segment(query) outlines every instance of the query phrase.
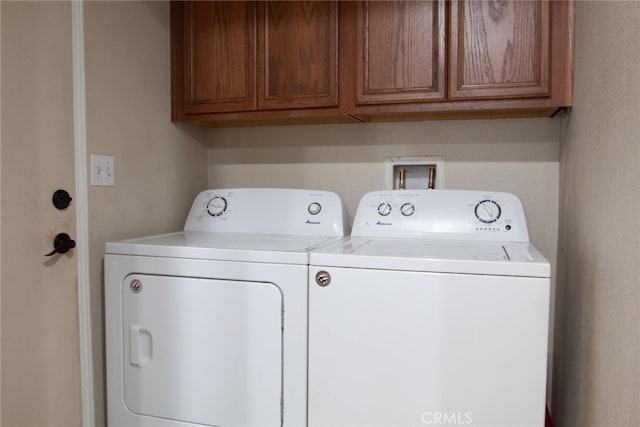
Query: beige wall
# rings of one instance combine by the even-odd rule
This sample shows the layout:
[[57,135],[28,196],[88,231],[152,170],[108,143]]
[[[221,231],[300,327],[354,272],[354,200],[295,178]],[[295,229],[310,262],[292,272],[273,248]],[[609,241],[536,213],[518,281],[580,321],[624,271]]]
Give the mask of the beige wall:
[[341,195],[352,218],[360,198],[366,191],[385,189],[385,156],[445,156],[445,187],[455,189],[478,189],[513,192],[521,198],[526,210],[532,240],[555,265],[557,234],[560,119],[513,119],[509,120],[495,120],[389,123],[217,129],[209,129],[209,187],[274,186],[321,189],[334,191]]
[[637,76],[640,65],[640,27],[640,2],[595,2],[579,1],[576,10],[576,62],[574,107],[567,124],[561,148],[561,212],[557,317],[559,326],[556,338],[556,364],[553,411],[556,424],[562,427],[640,426],[640,197],[640,103],[640,81]]
[[2,14],[2,274],[2,417],[1,422],[4,427],[53,425],[70,426],[79,425],[81,412],[77,308],[76,260],[73,252],[51,258],[43,257],[52,247],[53,236],[62,231],[74,236],[74,209],[59,211],[52,206],[51,197],[56,188],[65,188],[73,194],[74,180],[73,131],[72,125],[71,20],[69,3],[53,2],[13,2],[1,1]]
[[205,130],[191,126],[173,125],[170,119],[169,2],[92,2],[85,2],[85,11],[88,153],[105,154],[114,156],[115,187],[89,187],[91,256],[90,274],[93,325],[97,424],[102,425],[104,413],[103,279],[104,242],[111,240],[153,234],[181,229],[193,199],[198,192],[206,187],[206,165]]
[[98,425],[103,422],[104,400],[103,293],[103,278],[102,263],[106,241],[177,230],[181,229],[195,194],[206,187],[206,154],[204,129],[191,126],[174,125],[170,122],[169,37],[169,2],[92,2],[85,2],[85,10],[88,153],[113,155],[114,159],[115,187],[89,187],[89,224],[91,243],[91,276],[96,402]]
[[[2,1],[3,88],[2,209],[2,248],[11,248],[23,262],[15,265],[3,257],[3,301],[12,303],[2,306],[3,331],[2,424],[8,426],[80,425],[80,415],[77,306],[75,267],[64,269],[74,276],[64,287],[51,285],[51,271],[62,268],[56,264],[47,266],[46,276],[33,266],[34,256],[39,267],[44,250],[49,248],[51,231],[39,240],[23,235],[24,229],[43,222],[39,215],[49,215],[51,193],[60,185],[54,174],[67,173],[73,184],[73,152],[58,153],[54,142],[61,140],[73,147],[71,96],[71,19],[69,3],[51,2],[10,2]],[[103,269],[104,241],[180,229],[195,194],[206,186],[205,129],[170,124],[169,6],[167,2],[85,2],[85,25],[88,152],[115,156],[115,187],[89,187],[89,208],[91,299],[96,407],[96,426],[104,425]],[[59,216],[53,219],[73,227],[73,218]],[[54,161],[66,157],[66,163]],[[50,164],[53,171],[43,167]]]

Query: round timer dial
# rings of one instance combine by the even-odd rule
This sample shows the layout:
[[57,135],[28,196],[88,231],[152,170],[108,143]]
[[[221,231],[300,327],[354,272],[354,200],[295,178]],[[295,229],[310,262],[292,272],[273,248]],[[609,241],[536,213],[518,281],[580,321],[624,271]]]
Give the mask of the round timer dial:
[[226,211],[227,207],[227,202],[225,198],[220,196],[217,196],[210,199],[207,205],[207,210],[208,214],[214,217],[217,217],[221,215]]
[[476,205],[475,210],[475,214],[478,220],[484,223],[492,223],[496,221],[500,218],[501,214],[501,208],[499,204],[492,200],[483,200]]

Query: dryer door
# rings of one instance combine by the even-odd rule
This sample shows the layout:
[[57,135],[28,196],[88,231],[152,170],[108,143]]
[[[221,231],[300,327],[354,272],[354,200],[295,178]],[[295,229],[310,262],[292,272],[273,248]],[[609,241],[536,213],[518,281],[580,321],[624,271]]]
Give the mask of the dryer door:
[[123,281],[123,298],[124,398],[126,407],[136,414],[207,425],[230,426],[281,425],[282,367],[282,295],[278,286],[267,283],[132,274]]

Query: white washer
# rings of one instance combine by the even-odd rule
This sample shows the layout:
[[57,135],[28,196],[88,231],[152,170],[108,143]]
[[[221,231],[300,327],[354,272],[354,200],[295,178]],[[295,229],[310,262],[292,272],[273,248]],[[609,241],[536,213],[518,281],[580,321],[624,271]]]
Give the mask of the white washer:
[[310,190],[268,189],[221,189],[204,191],[196,197],[182,232],[106,244],[105,267],[105,295],[108,425],[113,426],[298,426],[306,424],[308,251],[338,239],[347,232],[343,204],[335,193]]
[[530,244],[522,205],[515,196],[507,193],[445,190],[400,190],[368,193],[362,198],[355,217],[351,238],[312,252],[310,256],[309,329],[309,426],[391,426],[462,425],[515,427],[544,425],[550,280],[550,263]]

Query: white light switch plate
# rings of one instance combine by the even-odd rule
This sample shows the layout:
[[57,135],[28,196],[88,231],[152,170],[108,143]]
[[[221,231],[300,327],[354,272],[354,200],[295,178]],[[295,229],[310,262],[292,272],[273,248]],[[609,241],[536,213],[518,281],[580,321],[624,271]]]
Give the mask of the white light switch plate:
[[91,154],[90,156],[91,186],[114,186],[114,160],[113,156],[99,155]]

